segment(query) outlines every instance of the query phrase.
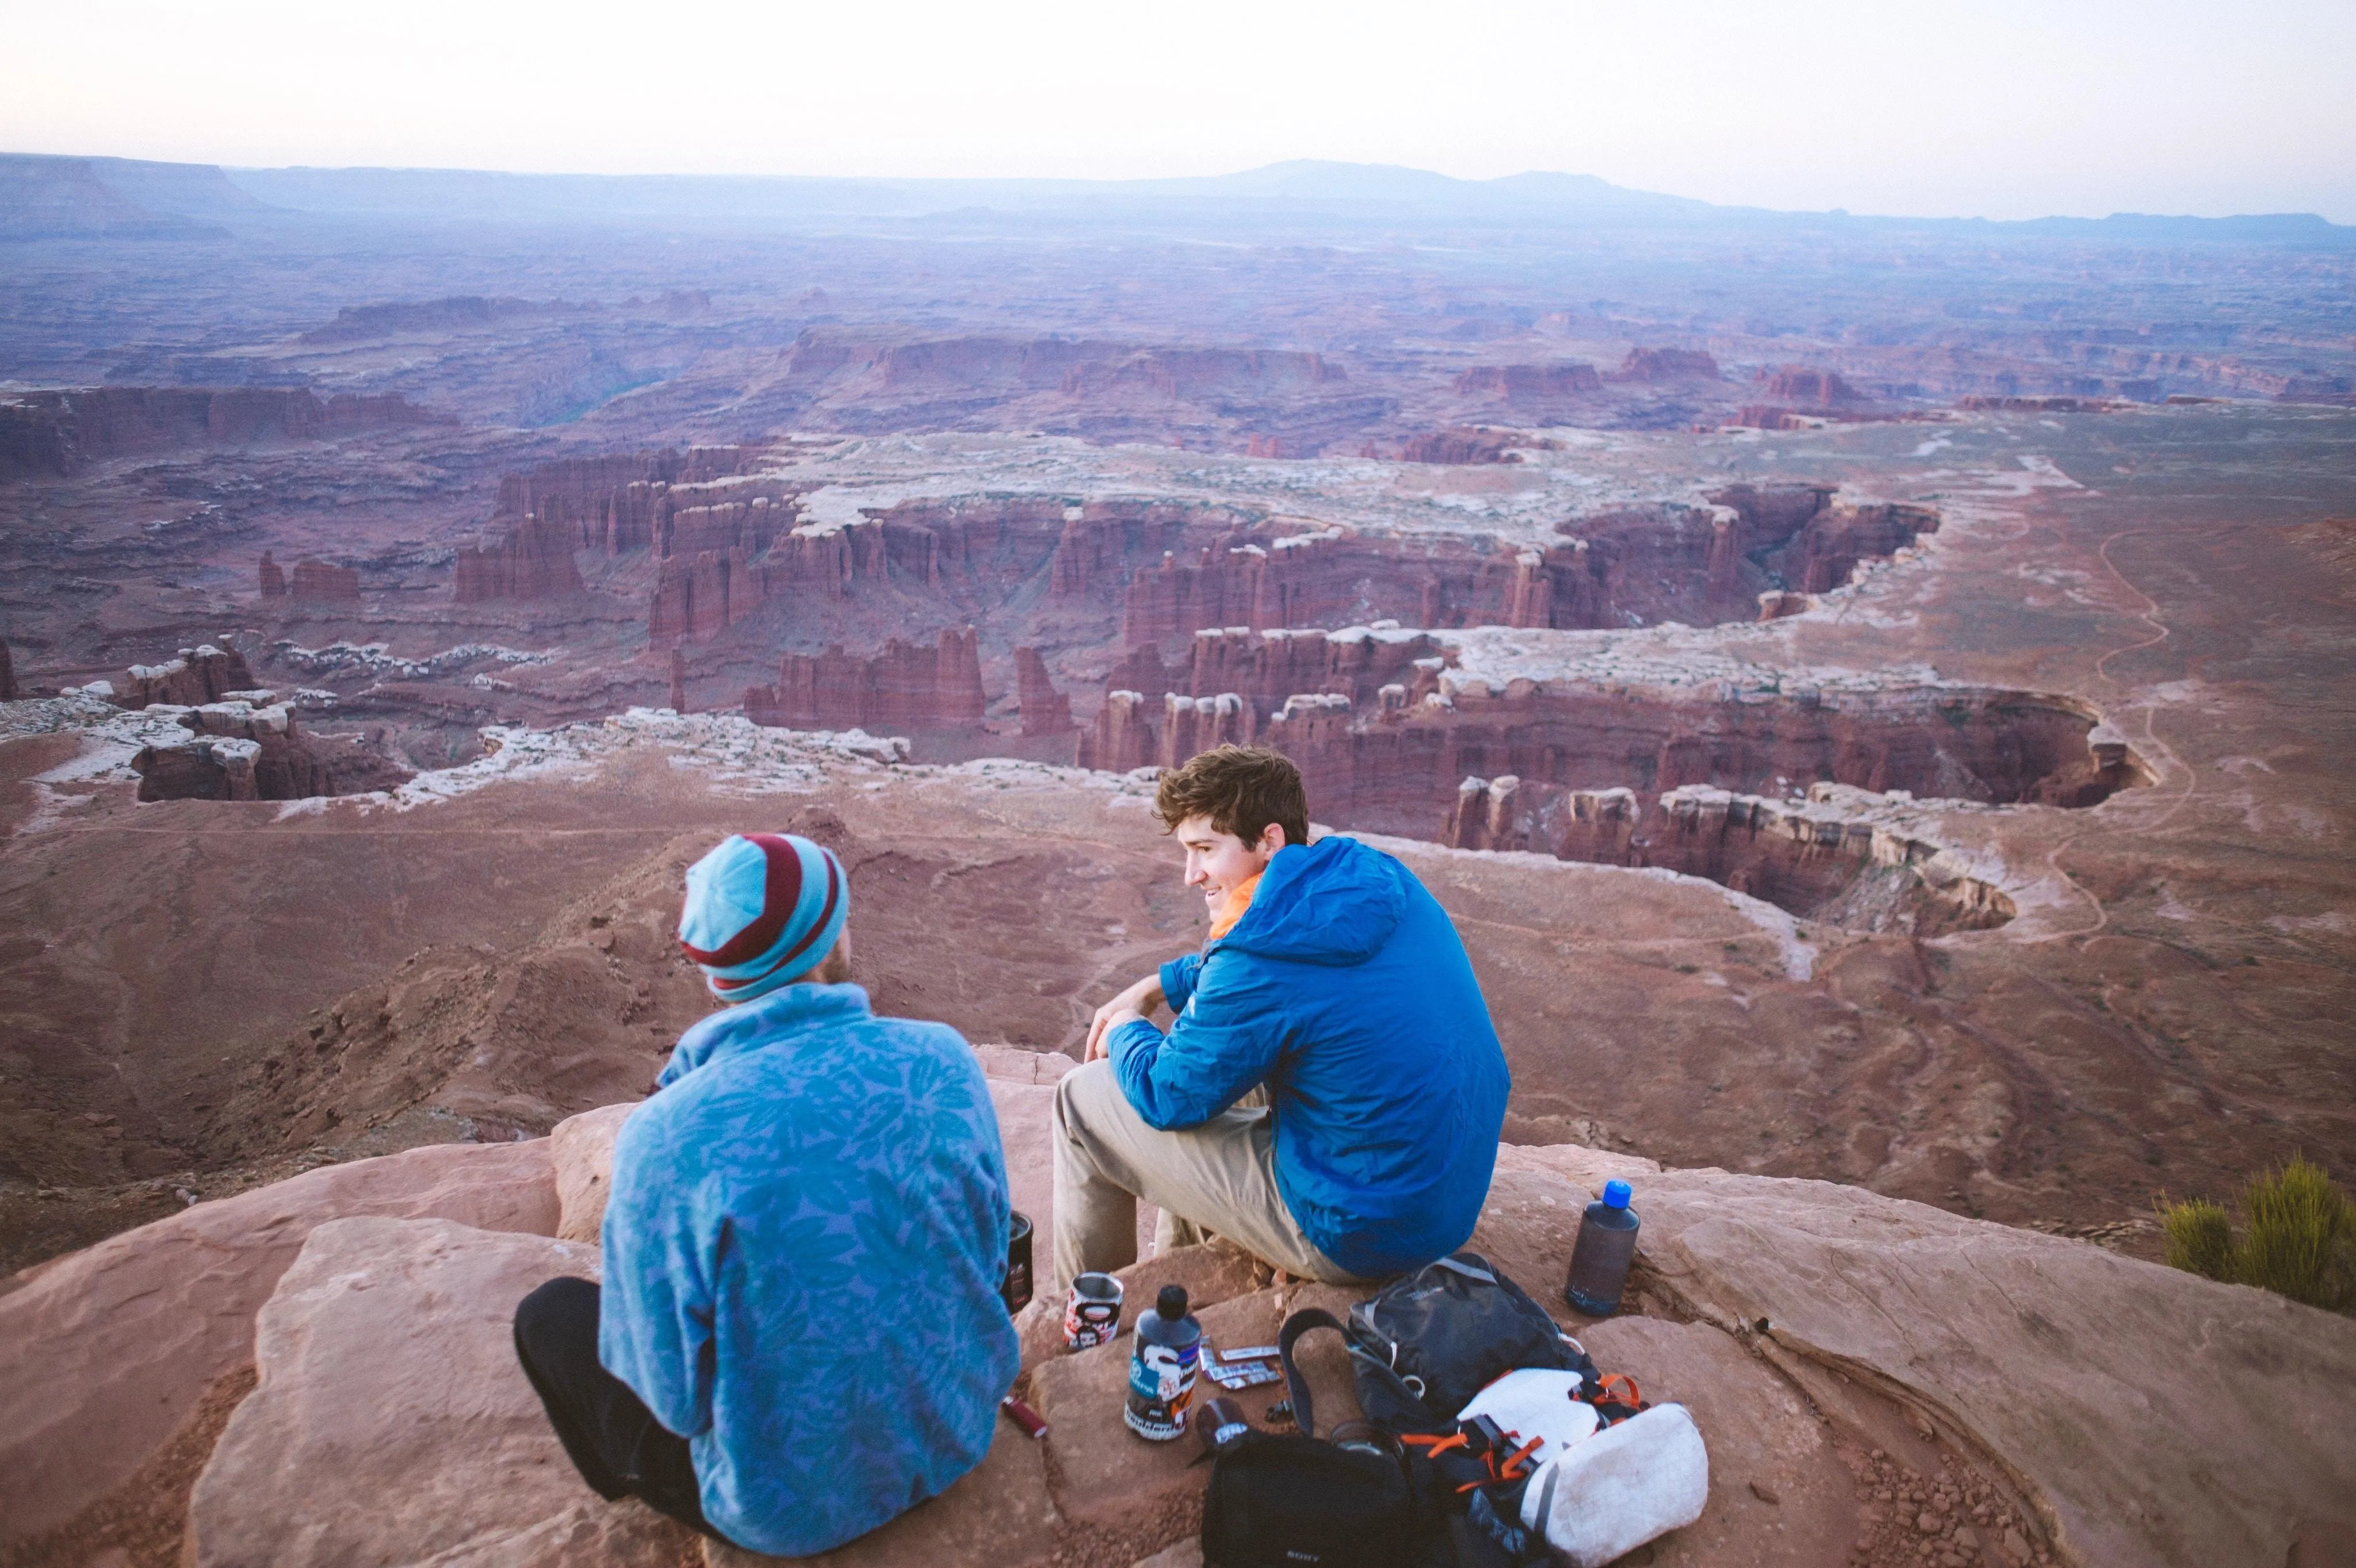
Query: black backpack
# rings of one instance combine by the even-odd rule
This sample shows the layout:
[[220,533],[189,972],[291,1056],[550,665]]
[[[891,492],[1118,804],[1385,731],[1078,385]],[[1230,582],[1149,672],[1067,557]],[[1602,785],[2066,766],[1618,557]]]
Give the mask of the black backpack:
[[[1248,1432],[1218,1447],[1205,1500],[1202,1541],[1205,1568],[1434,1568],[1438,1565],[1515,1563],[1538,1555],[1510,1520],[1496,1517],[1490,1497],[1456,1491],[1468,1476],[1395,1441],[1404,1434],[1454,1432],[1454,1413],[1489,1381],[1521,1366],[1593,1371],[1592,1362],[1565,1341],[1545,1311],[1476,1253],[1460,1252],[1398,1280],[1354,1307],[1347,1323],[1314,1307],[1292,1314],[1280,1330],[1279,1344],[1297,1436]],[[1387,1455],[1317,1438],[1312,1398],[1292,1354],[1301,1335],[1323,1327],[1344,1334],[1364,1414],[1392,1441]]]
[[1354,1307],[1346,1324],[1316,1308],[1292,1315],[1280,1336],[1280,1348],[1288,1354],[1289,1391],[1305,1432],[1309,1416],[1306,1385],[1290,1375],[1289,1350],[1301,1333],[1322,1326],[1341,1329],[1352,1356],[1356,1391],[1364,1414],[1398,1434],[1452,1432],[1456,1414],[1480,1390],[1507,1372],[1526,1368],[1574,1370],[1594,1380],[1593,1361],[1563,1336],[1549,1316],[1514,1282],[1476,1252],[1460,1251],[1400,1278]]
[[1274,1434],[1249,1431],[1218,1448],[1205,1501],[1201,1542],[1206,1568],[1418,1568],[1428,1560],[1422,1547],[1429,1528],[1405,1467],[1398,1460],[1303,1434]]

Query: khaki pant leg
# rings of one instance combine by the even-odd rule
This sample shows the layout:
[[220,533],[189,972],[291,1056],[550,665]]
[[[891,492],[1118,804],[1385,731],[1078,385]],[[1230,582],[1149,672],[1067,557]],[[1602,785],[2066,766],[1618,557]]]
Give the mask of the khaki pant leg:
[[1271,1125],[1267,1110],[1231,1110],[1198,1127],[1166,1132],[1149,1127],[1127,1100],[1108,1062],[1098,1061],[1066,1073],[1056,1086],[1055,1153],[1056,1192],[1054,1290],[1060,1295],[1078,1273],[1119,1269],[1135,1261],[1135,1201],[1156,1204],[1176,1221],[1216,1234],[1287,1273],[1337,1283],[1355,1283],[1355,1277],[1327,1258],[1302,1232],[1280,1197],[1274,1176]]
[[[1165,1208],[1158,1208],[1153,1246],[1156,1256],[1181,1247],[1202,1244],[1215,1239],[1215,1233]],[[1253,1089],[1237,1101],[1232,1110],[1247,1112],[1263,1110],[1269,1104],[1267,1090],[1263,1084]]]

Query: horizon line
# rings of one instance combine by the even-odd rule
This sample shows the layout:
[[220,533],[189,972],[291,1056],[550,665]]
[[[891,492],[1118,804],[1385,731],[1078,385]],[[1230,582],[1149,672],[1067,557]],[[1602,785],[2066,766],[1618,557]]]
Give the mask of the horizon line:
[[[0,148],[0,158],[118,163],[216,172],[226,177],[241,174],[461,176],[489,178],[634,182],[813,183],[926,186],[1141,187],[1215,184],[1286,169],[1357,171],[1406,176],[1478,190],[1526,180],[1570,180],[1644,201],[1726,213],[1891,222],[1966,223],[2014,227],[2048,223],[2103,223],[2123,220],[2198,223],[2308,220],[2330,230],[2353,229],[2312,209],[2245,210],[2224,213],[2157,212],[2118,209],[2106,213],[2054,212],[2018,218],[1995,218],[1975,213],[1908,213],[1858,211],[1845,207],[1784,208],[1710,199],[1619,184],[1591,173],[1531,168],[1485,178],[1460,176],[1413,165],[1301,156],[1209,174],[1107,176],[1021,175],[946,175],[544,169],[423,164],[255,164],[135,156],[107,153],[55,153]],[[1398,202],[1401,198],[1352,193],[1291,193],[1298,199],[1329,202],[1355,200]]]

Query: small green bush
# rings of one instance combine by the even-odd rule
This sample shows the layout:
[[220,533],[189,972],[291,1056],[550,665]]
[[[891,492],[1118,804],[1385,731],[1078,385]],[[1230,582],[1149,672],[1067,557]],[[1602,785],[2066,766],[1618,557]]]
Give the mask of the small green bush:
[[2169,1265],[2222,1282],[2233,1280],[2235,1259],[2229,1215],[2222,1206],[2203,1199],[2162,1205],[2161,1217],[2166,1235],[2166,1261]]
[[2160,1205],[2168,1264],[2211,1278],[2258,1286],[2308,1305],[2340,1312],[2356,1305],[2356,1204],[2341,1194],[2321,1167],[2297,1155],[2286,1166],[2252,1177],[2242,1197],[2243,1234],[2237,1244],[2227,1211],[2218,1204],[2198,1199]]
[[2336,1310],[2351,1304],[2350,1250],[2356,1238],[2356,1212],[2319,1166],[2297,1156],[2285,1168],[2253,1178],[2244,1196],[2246,1234],[2238,1254],[2237,1275],[2244,1283],[2268,1289],[2308,1305]]

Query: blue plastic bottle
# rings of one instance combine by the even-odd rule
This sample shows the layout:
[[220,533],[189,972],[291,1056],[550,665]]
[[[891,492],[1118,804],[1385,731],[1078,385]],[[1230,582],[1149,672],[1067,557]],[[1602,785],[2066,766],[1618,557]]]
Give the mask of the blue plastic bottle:
[[1569,1267],[1564,1298],[1577,1310],[1590,1316],[1608,1316],[1618,1309],[1635,1248],[1640,1220],[1628,1206],[1632,1194],[1626,1181],[1607,1181],[1601,1198],[1587,1206]]

